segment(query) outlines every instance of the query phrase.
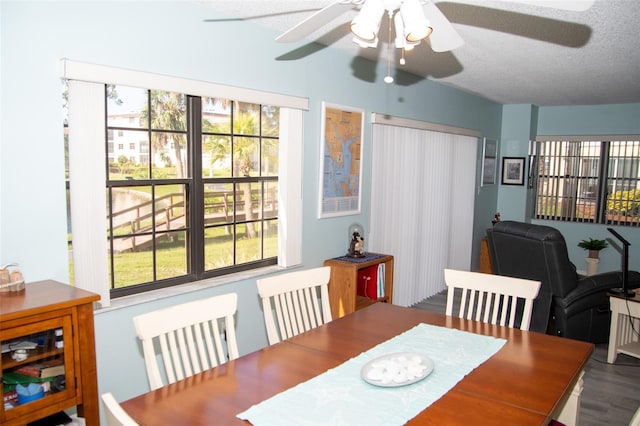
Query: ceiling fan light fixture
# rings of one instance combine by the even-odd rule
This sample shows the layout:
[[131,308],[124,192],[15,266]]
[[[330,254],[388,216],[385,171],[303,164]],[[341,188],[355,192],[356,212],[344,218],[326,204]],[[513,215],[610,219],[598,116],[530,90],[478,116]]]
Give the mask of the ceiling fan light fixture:
[[351,32],[358,38],[365,41],[370,42],[374,41],[377,37],[378,32],[383,14],[385,10],[384,5],[382,0],[366,0],[362,6],[360,11],[356,17],[351,21],[350,28]]
[[400,13],[404,26],[404,31],[403,33],[406,41],[410,43],[417,43],[421,40],[426,38],[431,35],[433,29],[424,14],[423,8],[419,0],[405,0],[400,7]]
[[377,36],[373,41],[367,41],[354,36],[352,40],[356,44],[360,47],[363,48],[376,48],[378,44],[378,40]]
[[395,36],[395,48],[402,49],[408,51],[413,50],[414,47],[420,44],[420,40],[413,42],[408,41],[406,38],[404,28],[404,23],[400,13],[396,13],[394,17]]

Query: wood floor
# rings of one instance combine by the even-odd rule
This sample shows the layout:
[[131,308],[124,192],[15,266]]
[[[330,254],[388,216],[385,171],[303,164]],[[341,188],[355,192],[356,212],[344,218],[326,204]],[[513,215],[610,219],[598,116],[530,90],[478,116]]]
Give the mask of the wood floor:
[[[581,401],[580,416],[580,426],[626,426],[640,405],[640,359],[633,358],[622,354],[617,357],[615,364],[606,363],[607,353],[607,344],[596,345],[595,350],[585,369],[584,384]],[[415,308],[444,313],[446,301],[446,292],[441,292],[413,306]]]

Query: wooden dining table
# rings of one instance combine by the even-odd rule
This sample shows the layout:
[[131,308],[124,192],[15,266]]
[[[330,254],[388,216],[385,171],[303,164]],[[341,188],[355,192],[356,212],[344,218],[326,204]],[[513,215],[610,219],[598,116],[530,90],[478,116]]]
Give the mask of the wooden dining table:
[[411,425],[465,425],[474,424],[545,425],[556,418],[577,415],[583,370],[594,348],[592,344],[575,340],[478,322],[426,311],[383,303],[377,303],[348,315],[279,343],[248,354],[222,365],[123,402],[122,407],[141,425],[170,425],[250,424],[237,418],[237,414],[260,402],[319,375],[421,323],[456,329],[507,340],[498,352],[472,371],[441,397],[407,423]]

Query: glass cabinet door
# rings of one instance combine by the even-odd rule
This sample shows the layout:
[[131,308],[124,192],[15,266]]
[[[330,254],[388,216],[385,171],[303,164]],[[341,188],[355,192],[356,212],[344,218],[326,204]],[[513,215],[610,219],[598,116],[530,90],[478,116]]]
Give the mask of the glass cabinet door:
[[0,420],[6,420],[23,415],[26,411],[33,410],[74,397],[76,385],[67,387],[67,383],[74,383],[74,370],[72,337],[71,316],[67,315],[0,331],[0,340],[2,351],[0,366],[2,377],[2,393],[4,406],[0,412]]

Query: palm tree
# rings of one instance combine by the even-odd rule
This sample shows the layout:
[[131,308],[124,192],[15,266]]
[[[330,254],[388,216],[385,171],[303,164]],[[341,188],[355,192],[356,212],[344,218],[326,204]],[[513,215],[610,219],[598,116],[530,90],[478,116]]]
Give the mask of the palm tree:
[[[182,158],[183,140],[172,133],[165,132],[169,130],[182,132],[186,132],[186,116],[185,95],[173,92],[150,90],[151,102],[151,129],[153,129],[151,142],[153,151],[157,152],[161,152],[165,151],[172,141],[173,145],[176,167],[176,177],[180,178],[185,177],[185,166]],[[149,116],[148,107],[144,107],[141,113],[141,120],[148,121]]]

